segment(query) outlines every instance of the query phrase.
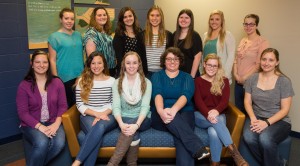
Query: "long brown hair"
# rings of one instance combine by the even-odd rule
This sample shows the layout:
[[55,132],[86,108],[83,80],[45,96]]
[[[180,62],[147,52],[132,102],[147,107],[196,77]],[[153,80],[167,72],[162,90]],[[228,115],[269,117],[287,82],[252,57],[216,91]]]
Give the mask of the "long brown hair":
[[178,44],[179,37],[181,33],[181,28],[179,24],[179,18],[182,14],[186,14],[190,17],[191,21],[187,35],[185,39],[184,48],[187,49],[191,48],[193,44],[192,39],[193,34],[194,30],[194,19],[193,12],[189,9],[184,9],[180,11],[178,15],[177,20],[176,29],[174,39],[174,46],[177,47],[178,47],[179,43]]
[[81,75],[81,80],[79,83],[79,85],[81,89],[80,96],[82,100],[84,103],[88,103],[89,96],[92,88],[93,86],[94,75],[92,71],[91,70],[91,64],[94,58],[97,56],[101,57],[104,67],[103,71],[102,71],[104,75],[108,76],[109,75],[109,71],[107,63],[105,58],[104,55],[99,52],[95,51],[94,50],[88,57],[85,64],[85,67]]
[[[214,59],[218,61],[218,71],[217,71],[215,76],[212,82],[211,81],[212,87],[211,85],[210,91],[212,94],[217,96],[220,95],[221,97],[222,93],[222,90],[225,84],[224,82],[224,78],[225,76],[224,71],[222,67],[222,63],[220,57],[213,53],[212,54],[208,54],[204,60],[205,65],[207,61],[211,59]],[[203,75],[207,74],[206,73],[206,70],[203,70]]]
[[[268,53],[273,53],[275,56],[276,61],[279,62],[279,54],[278,50],[277,50],[274,48],[266,48],[261,54],[261,58],[259,59],[262,59],[263,55],[267,54]],[[275,74],[281,76],[279,75],[283,75],[287,77],[280,69],[279,64],[275,67]],[[262,72],[263,70],[261,67],[260,65],[259,72]]]
[[166,37],[166,33],[164,21],[164,15],[162,10],[159,6],[155,5],[148,10],[146,23],[145,30],[144,38],[145,40],[145,45],[150,46],[152,45],[153,34],[152,30],[152,26],[149,19],[151,11],[157,10],[159,13],[161,17],[161,21],[159,25],[159,29],[158,38],[157,46],[159,47],[163,46],[165,39],[167,40]]
[[139,66],[137,71],[140,77],[141,81],[141,91],[143,96],[146,90],[147,86],[147,85],[145,77],[143,70],[141,59],[140,57],[136,52],[130,51],[125,54],[121,63],[121,67],[119,80],[118,85],[118,91],[121,96],[123,90],[122,87],[122,83],[125,76],[126,69],[125,66],[125,60],[127,56],[131,55],[135,55],[138,59]]
[[137,17],[134,10],[130,7],[123,7],[120,11],[118,17],[117,27],[116,28],[115,33],[119,35],[124,35],[125,30],[126,32],[125,24],[123,20],[124,18],[125,12],[130,11],[132,14],[134,18],[134,22],[132,26],[134,34],[137,35],[141,30],[140,25],[139,25]]
[[209,17],[208,24],[208,29],[207,36],[204,42],[206,45],[206,43],[210,38],[212,34],[212,30],[213,31],[210,25],[210,18],[214,15],[219,15],[221,19],[221,28],[219,32],[219,41],[222,49],[224,48],[224,44],[226,32],[225,27],[225,18],[223,12],[219,10],[215,10],[213,11],[212,11]]
[[[93,27],[94,28],[98,31],[101,32],[103,31],[109,35],[111,35],[112,31],[111,33],[111,28],[112,26],[110,21],[110,17],[107,11],[104,7],[96,7],[93,11],[90,17],[90,20],[89,27]],[[96,21],[96,15],[98,10],[104,10],[107,16],[107,21],[103,27],[103,28],[99,26],[97,22]]]

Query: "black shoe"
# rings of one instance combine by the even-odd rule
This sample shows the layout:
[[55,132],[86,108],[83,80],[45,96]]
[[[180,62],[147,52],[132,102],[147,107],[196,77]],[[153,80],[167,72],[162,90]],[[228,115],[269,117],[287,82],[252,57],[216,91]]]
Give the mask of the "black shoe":
[[202,148],[192,156],[198,160],[200,160],[204,158],[209,156],[210,154],[204,147]]

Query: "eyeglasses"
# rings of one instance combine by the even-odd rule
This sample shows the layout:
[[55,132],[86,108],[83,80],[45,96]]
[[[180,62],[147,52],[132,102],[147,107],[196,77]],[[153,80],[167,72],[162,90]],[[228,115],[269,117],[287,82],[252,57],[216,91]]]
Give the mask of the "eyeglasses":
[[215,69],[218,68],[218,65],[206,64],[206,67]]
[[167,63],[168,62],[173,62],[171,61],[178,62],[179,62],[179,58],[166,58]]
[[243,23],[244,28],[245,27],[249,26],[247,27],[253,27],[257,25],[254,23]]

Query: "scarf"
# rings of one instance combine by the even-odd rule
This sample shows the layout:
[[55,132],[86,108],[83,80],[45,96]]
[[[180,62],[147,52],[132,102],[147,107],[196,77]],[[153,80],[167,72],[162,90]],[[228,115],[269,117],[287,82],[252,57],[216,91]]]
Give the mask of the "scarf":
[[130,91],[129,84],[128,82],[127,75],[125,72],[125,75],[123,79],[122,85],[123,93],[122,91],[122,96],[125,100],[125,101],[131,105],[135,105],[136,104],[140,101],[142,96],[141,91],[141,82],[139,74],[137,72],[137,75],[135,79],[134,83],[132,87],[131,94]]

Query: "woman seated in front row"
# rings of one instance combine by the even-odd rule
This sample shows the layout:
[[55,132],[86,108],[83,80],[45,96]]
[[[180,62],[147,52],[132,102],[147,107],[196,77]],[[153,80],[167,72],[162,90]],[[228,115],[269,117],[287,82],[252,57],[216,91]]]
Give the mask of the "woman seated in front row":
[[112,87],[116,78],[109,76],[109,71],[107,63],[105,59],[104,55],[94,50],[87,58],[84,70],[79,79],[76,88],[76,105],[79,111],[82,115],[80,117],[81,128],[86,135],[75,160],[72,166],[78,166],[81,164],[89,166],[90,165],[95,165],[99,150],[103,139],[103,135],[117,127],[117,124],[112,114]]
[[249,116],[246,120],[243,131],[243,138],[255,158],[261,165],[268,166],[274,166],[285,165],[286,161],[280,158],[278,151],[278,144],[288,137],[291,130],[291,121],[288,115],[292,101],[292,97],[294,93],[290,79],[281,72],[279,68],[279,54],[277,50],[273,48],[267,48],[262,53],[260,60],[260,67],[259,72],[252,75],[246,82],[244,86],[245,90],[245,97],[244,101],[246,110]]
[[120,77],[115,82],[113,86],[113,114],[115,118],[118,123],[121,130],[114,153],[109,162],[108,161],[108,166],[117,166],[120,162],[125,154],[127,154],[127,165],[132,166],[136,166],[140,139],[139,138],[139,132],[144,131],[150,128],[151,124],[150,114],[150,105],[151,93],[152,89],[151,82],[145,77],[140,56],[135,52],[130,51],[125,54],[121,63]]
[[31,166],[37,166],[46,165],[58,155],[65,146],[65,134],[61,124],[62,120],[61,116],[68,109],[64,85],[60,79],[52,75],[50,68],[50,64],[47,52],[37,50],[32,55],[31,61],[28,73],[18,87],[16,99],[18,116],[19,116],[21,123],[20,128],[26,140],[32,145],[30,149],[24,149],[29,154],[26,159],[26,165]]
[[181,166],[185,165],[190,166],[194,166],[194,158],[201,159],[210,154],[204,147],[201,141],[194,133],[194,106],[192,100],[191,100],[194,93],[194,81],[190,74],[180,71],[179,68],[183,63],[183,58],[184,56],[178,48],[170,47],[162,54],[160,61],[161,67],[165,69],[155,73],[154,73],[151,79],[153,83],[152,99],[154,100],[155,106],[151,107],[152,111],[152,127],[158,130],[167,131],[173,135],[176,149],[176,165]]
[[196,78],[195,83],[195,93],[194,98],[196,107],[198,111],[195,112],[195,117],[196,125],[201,128],[204,128],[208,130],[209,140],[211,155],[211,166],[216,166],[220,164],[220,160],[222,149],[222,145],[226,146],[233,157],[237,166],[247,166],[248,164],[243,158],[240,154],[235,145],[234,145],[229,132],[226,126],[226,119],[225,115],[223,111],[227,108],[229,100],[230,93],[229,80],[225,76],[222,66],[221,59],[215,54],[208,54],[204,60],[203,66],[204,68],[202,76]]

